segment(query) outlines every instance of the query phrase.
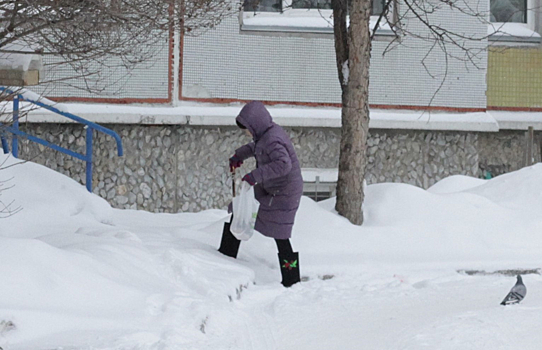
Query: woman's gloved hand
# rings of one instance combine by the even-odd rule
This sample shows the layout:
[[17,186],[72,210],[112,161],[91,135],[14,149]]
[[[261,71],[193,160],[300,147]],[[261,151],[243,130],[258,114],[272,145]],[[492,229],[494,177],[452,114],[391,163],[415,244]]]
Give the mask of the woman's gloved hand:
[[253,186],[257,183],[256,182],[252,174],[251,173],[247,173],[242,179],[242,181],[245,181],[252,186]]
[[240,167],[243,163],[243,162],[240,157],[238,157],[235,153],[229,160],[230,172],[233,172],[235,169]]

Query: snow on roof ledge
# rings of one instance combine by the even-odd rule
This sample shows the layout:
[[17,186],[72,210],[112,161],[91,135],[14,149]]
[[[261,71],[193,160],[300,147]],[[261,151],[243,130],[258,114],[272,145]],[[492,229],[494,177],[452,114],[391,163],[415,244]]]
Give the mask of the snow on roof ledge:
[[530,112],[492,111],[488,111],[489,116],[490,115],[498,122],[500,129],[511,130],[526,130],[532,126],[536,130],[542,130],[542,112]]
[[504,42],[524,42],[541,43],[541,35],[529,28],[523,23],[492,23],[488,25],[488,33],[491,41]]
[[[235,119],[243,105],[213,105],[201,103],[189,102],[177,107],[159,106],[137,106],[105,104],[62,104],[62,110],[97,123],[116,124],[174,125],[231,126],[235,125]],[[377,129],[443,130],[486,132],[495,132],[499,130],[499,123],[488,113],[484,112],[462,113],[452,113],[394,110],[383,110],[371,109],[370,128]],[[292,127],[310,127],[341,128],[341,109],[334,107],[315,107],[285,106],[269,106],[268,108],[275,121],[280,125]],[[28,122],[69,122],[64,118],[42,109],[29,111]]]
[[[68,108],[64,104],[52,101],[44,97],[39,94],[25,88],[2,87],[2,91],[4,91],[10,94],[16,94],[22,98],[22,102],[20,106],[21,110],[26,111],[33,109],[39,109],[42,107],[35,107],[29,108],[29,103],[24,100],[31,102],[31,103],[38,102],[54,108],[62,112],[68,112]],[[3,114],[10,113],[13,107],[10,102],[2,102],[0,106],[2,106]],[[38,111],[38,113],[47,112],[46,110],[42,111]]]
[[29,101],[35,102],[39,102],[49,106],[53,107],[62,112],[68,112],[68,108],[63,104],[52,101],[30,90],[23,88],[19,91],[18,91],[21,96],[25,99]]
[[40,73],[43,67],[42,57],[26,45],[18,43],[6,44],[0,53],[0,84],[11,86],[25,86],[38,85]]
[[32,70],[41,70],[43,66],[42,59],[40,55],[28,53],[0,53],[0,69],[9,69],[25,71]]
[[458,113],[425,112],[421,111],[372,111],[371,116],[370,128],[395,129],[441,130],[468,131],[495,132],[499,130],[499,126],[495,119],[485,112]]

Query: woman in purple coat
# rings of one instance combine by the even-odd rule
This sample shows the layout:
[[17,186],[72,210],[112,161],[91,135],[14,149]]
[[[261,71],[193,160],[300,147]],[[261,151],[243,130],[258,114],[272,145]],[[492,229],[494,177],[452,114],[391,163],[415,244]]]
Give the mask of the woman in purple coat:
[[[244,176],[242,180],[254,186],[254,194],[260,205],[254,229],[264,235],[275,239],[279,253],[279,260],[282,276],[282,284],[288,287],[300,281],[298,252],[293,252],[290,240],[295,217],[303,190],[303,182],[299,163],[292,142],[284,130],[272,121],[272,117],[262,102],[252,101],[244,106],[236,119],[237,124],[240,128],[248,130],[254,141],[245,145],[236,150],[234,156],[230,158],[230,170],[240,167],[245,159],[256,157],[256,169]],[[240,242],[230,233],[229,229],[225,229],[219,251],[228,256],[236,257]]]

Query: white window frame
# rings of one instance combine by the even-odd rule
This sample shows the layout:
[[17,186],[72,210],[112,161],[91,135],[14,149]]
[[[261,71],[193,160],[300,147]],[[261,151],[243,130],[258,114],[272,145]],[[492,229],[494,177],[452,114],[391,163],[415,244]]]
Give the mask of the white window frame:
[[534,0],[528,0],[527,3],[527,23],[525,23],[529,29],[534,30],[535,30],[536,20],[536,15],[534,10],[535,6]]
[[534,31],[535,27],[535,19],[536,21],[534,10],[532,10],[534,5],[534,0],[527,0],[527,23],[513,22],[491,22],[491,0],[489,0],[488,3],[489,9],[488,14],[489,12],[489,20],[490,24],[497,28],[501,27],[503,28],[510,25],[519,26],[525,27]]
[[491,22],[491,0],[488,0],[488,33],[490,40],[499,42],[501,44],[508,42],[512,45],[515,43],[528,43],[539,44],[541,38],[539,34],[535,32],[536,24],[536,15],[533,9],[535,5],[535,0],[527,0],[527,23],[511,22]]

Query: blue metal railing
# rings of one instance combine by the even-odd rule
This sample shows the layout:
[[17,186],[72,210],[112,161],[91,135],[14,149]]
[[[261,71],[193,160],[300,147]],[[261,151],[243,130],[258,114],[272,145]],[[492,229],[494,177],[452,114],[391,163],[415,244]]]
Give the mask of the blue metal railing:
[[[86,162],[86,186],[89,192],[92,192],[93,136],[93,131],[95,130],[111,136],[116,140],[118,156],[123,156],[122,142],[120,136],[115,132],[98,124],[94,123],[70,113],[62,111],[48,104],[39,101],[31,96],[25,96],[19,92],[15,92],[5,87],[0,87],[0,92],[4,92],[13,95],[13,118],[12,125],[4,125],[0,123],[0,135],[2,146],[4,153],[9,153],[9,147],[5,135],[6,131],[12,133],[12,153],[14,157],[18,158],[18,153],[19,147],[18,142],[19,136],[63,153]],[[75,121],[76,122],[85,125],[86,133],[86,150],[85,154],[78,153],[68,149],[31,135],[19,130],[19,100],[23,100]]]

